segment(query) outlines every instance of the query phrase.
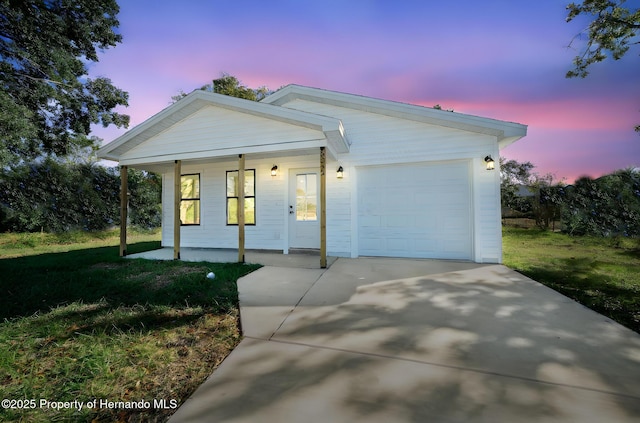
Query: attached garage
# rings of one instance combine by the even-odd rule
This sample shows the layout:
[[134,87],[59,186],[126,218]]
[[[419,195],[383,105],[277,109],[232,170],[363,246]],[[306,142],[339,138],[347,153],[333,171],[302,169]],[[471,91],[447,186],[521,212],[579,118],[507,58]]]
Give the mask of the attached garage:
[[358,237],[359,255],[366,256],[459,259],[472,259],[472,217],[470,165],[469,160],[435,163],[416,163],[399,165],[362,167],[357,170],[358,200]]

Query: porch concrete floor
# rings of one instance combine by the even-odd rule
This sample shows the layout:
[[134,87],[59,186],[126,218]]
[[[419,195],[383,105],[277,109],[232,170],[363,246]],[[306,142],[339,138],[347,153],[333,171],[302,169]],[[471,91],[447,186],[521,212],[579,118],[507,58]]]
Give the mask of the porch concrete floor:
[[[260,264],[264,266],[286,267],[310,269],[320,269],[320,259],[319,254],[312,252],[307,252],[284,254],[277,252],[245,250],[245,263]],[[198,262],[202,261],[215,263],[234,262],[238,261],[238,251],[234,249],[190,248],[183,247],[180,252],[180,256],[182,261]],[[141,258],[155,260],[173,260],[173,247],[166,247],[166,248],[128,255],[127,258]],[[327,267],[330,267],[337,258],[335,257],[327,257]]]

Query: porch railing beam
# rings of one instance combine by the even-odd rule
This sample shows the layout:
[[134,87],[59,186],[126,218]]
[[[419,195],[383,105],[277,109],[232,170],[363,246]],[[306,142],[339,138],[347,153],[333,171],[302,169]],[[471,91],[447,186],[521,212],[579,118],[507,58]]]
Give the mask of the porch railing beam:
[[245,156],[242,154],[239,155],[238,184],[238,199],[237,210],[238,232],[238,263],[245,263],[245,195],[244,191],[245,179]]
[[175,160],[174,173],[174,260],[180,260],[180,251],[181,221],[180,216],[181,194],[181,160]]
[[326,151],[325,147],[320,147],[320,268],[326,268],[327,266],[326,230]]
[[127,231],[128,209],[128,170],[127,166],[121,166],[120,169],[121,186],[120,199],[120,241],[119,256],[124,258],[127,254]]

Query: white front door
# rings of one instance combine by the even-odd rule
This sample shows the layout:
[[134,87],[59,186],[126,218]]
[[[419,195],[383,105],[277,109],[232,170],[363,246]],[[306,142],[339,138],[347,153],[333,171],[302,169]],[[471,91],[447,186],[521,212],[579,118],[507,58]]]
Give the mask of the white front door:
[[295,169],[290,171],[289,210],[289,248],[309,248],[318,249],[320,246],[320,229],[319,214],[320,210],[319,193],[319,171],[316,169]]

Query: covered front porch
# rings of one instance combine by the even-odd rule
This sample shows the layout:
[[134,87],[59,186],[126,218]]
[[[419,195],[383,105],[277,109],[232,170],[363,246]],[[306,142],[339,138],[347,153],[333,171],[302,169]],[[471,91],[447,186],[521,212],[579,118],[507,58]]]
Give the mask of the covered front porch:
[[[189,260],[186,247],[204,247],[195,250],[230,248],[235,250],[235,258],[228,252],[216,255],[227,261],[247,262],[245,243],[251,248],[272,248],[289,253],[289,249],[297,247],[318,249],[320,255],[305,258],[319,262],[318,267],[327,268],[327,214],[326,207],[327,185],[327,160],[337,161],[338,154],[348,152],[349,146],[340,120],[219,95],[197,91],[127,133],[101,150],[101,157],[119,161],[121,172],[121,225],[120,256],[127,256],[127,172],[129,167],[162,173],[163,180],[163,246],[171,248],[173,259]],[[288,178],[294,174],[293,168],[304,174],[314,173],[313,184],[317,183],[316,202],[318,209],[313,208],[313,220],[317,221],[313,245],[296,245],[287,240],[287,222],[296,209]],[[226,216],[219,212],[219,204],[214,204],[221,197],[225,171],[237,174],[235,187],[245,187],[245,171],[252,172],[251,191],[259,183],[264,190],[246,195],[243,188],[234,188],[231,195],[227,185]],[[193,222],[181,221],[181,207],[186,201],[206,205],[206,211]],[[203,191],[203,197],[185,198],[181,182],[183,177],[193,177]],[[258,223],[252,211],[245,217],[245,195],[249,196],[249,209],[258,202],[269,203],[262,211],[271,213]],[[260,237],[270,236],[282,240],[266,246],[251,244],[250,235],[256,236],[261,230]],[[275,164],[267,181],[261,169],[267,163],[280,163],[280,169]],[[273,224],[281,219],[284,231],[273,230]],[[294,204],[286,209],[279,204]],[[237,242],[230,239],[233,232]],[[168,254],[166,247],[160,255]],[[277,201],[268,200],[277,197]]]

